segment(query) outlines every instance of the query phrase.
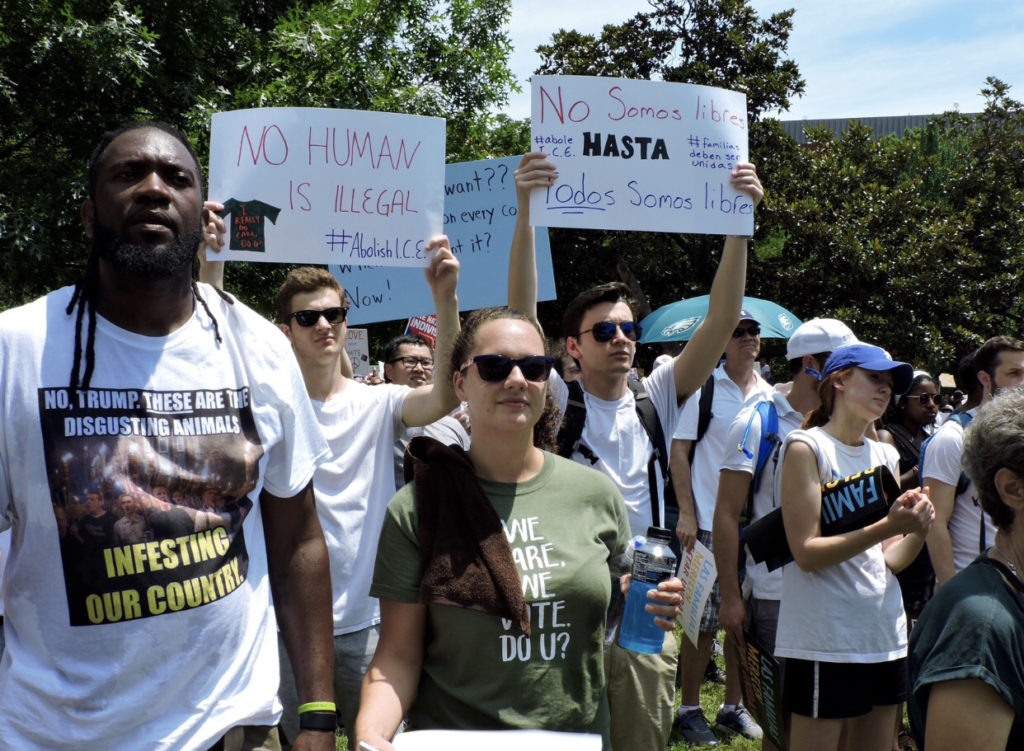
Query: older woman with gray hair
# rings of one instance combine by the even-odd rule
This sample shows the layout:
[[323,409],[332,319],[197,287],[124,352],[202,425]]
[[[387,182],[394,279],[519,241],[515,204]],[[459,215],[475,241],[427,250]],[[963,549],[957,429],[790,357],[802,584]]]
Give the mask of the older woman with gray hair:
[[910,665],[912,696],[909,706],[910,723],[922,751],[962,750],[989,751],[1024,748],[1024,580],[1024,519],[1020,518],[1024,505],[1024,390],[1017,388],[1002,393],[983,408],[965,433],[963,463],[978,491],[981,505],[998,527],[993,546],[943,586],[925,608],[910,638]]

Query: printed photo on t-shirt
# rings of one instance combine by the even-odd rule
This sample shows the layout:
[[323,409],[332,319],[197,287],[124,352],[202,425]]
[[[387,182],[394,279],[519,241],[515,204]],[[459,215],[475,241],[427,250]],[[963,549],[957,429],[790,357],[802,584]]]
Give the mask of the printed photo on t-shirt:
[[134,389],[87,389],[45,388],[38,391],[45,460],[53,510],[57,524],[71,626],[99,625],[168,614],[202,606],[228,596],[246,581],[249,559],[241,526],[254,505],[249,495],[257,485],[259,462],[263,452],[250,405],[248,388],[208,390],[157,391]]

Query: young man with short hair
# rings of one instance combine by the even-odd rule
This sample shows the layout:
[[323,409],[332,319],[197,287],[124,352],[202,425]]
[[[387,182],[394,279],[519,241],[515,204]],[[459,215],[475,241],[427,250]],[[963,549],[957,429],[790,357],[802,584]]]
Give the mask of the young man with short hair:
[[[696,540],[713,550],[711,528],[718,488],[719,472],[726,447],[726,439],[733,420],[744,406],[769,395],[773,389],[761,376],[755,364],[760,350],[760,324],[750,313],[741,310],[736,327],[724,349],[724,361],[711,374],[713,392],[706,432],[699,436],[701,394],[707,383],[683,406],[671,445],[671,471],[680,513],[676,533],[684,551],[691,551]],[[696,646],[688,639],[682,639],[680,649],[681,703],[674,725],[689,742],[711,745],[717,744],[699,705],[699,688],[709,660],[718,623],[719,587],[716,583],[706,604]],[[754,739],[761,738],[761,729],[740,703],[741,693],[735,653],[729,638],[725,646],[726,675],[724,703],[715,721],[720,729]]]
[[[936,588],[940,587],[956,573],[964,568],[993,541],[996,529],[979,504],[973,483],[961,481],[964,424],[954,418],[948,418],[928,442],[921,471],[924,486],[928,488],[936,516],[927,536],[928,551],[936,577]],[[1024,380],[1024,342],[1007,336],[996,336],[984,342],[973,354],[973,371],[982,388],[980,406],[1004,389],[1018,387]],[[965,414],[973,418],[979,406],[967,410]]]

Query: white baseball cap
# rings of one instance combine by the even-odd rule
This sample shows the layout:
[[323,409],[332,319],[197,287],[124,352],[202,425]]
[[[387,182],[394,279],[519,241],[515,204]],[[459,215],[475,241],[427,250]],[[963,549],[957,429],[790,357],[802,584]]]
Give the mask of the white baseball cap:
[[815,318],[800,325],[790,337],[787,344],[786,359],[793,360],[808,355],[823,353],[830,353],[843,346],[859,342],[850,328],[837,319]]

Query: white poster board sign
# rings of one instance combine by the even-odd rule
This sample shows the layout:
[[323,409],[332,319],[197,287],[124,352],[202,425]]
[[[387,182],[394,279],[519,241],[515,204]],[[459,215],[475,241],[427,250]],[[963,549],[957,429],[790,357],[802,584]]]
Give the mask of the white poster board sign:
[[748,128],[745,95],[736,92],[691,84],[577,76],[533,76],[532,81],[532,148],[546,152],[558,166],[559,179],[551,188],[534,190],[531,196],[531,222],[539,226],[744,235],[753,234],[753,200],[729,186],[731,168],[748,158]]
[[599,735],[536,730],[468,731],[436,730],[402,732],[394,738],[393,745],[399,751],[482,751],[522,751],[527,748],[533,751],[601,751],[601,738]]
[[679,563],[678,577],[684,584],[683,600],[677,620],[681,624],[686,635],[697,647],[701,618],[717,576],[717,570],[712,551],[698,541],[690,552],[684,552]]
[[[513,174],[521,158],[514,157],[449,164],[445,167],[444,229],[461,264],[458,292],[460,311],[506,304],[507,300],[509,254],[518,210]],[[330,266],[330,270],[344,287],[350,302],[349,321],[358,324],[401,319],[434,312],[434,304],[422,270],[416,269],[345,264]],[[536,252],[538,276],[538,300],[554,299],[556,294],[547,229],[536,228]]]
[[355,375],[370,376],[369,346],[367,328],[347,328],[345,348],[353,369]]
[[307,108],[262,108],[214,114],[211,129],[209,198],[224,203],[228,242],[215,260],[329,264],[354,263],[395,266],[426,266],[425,241],[442,230],[445,135],[445,120],[438,118],[346,110]]

